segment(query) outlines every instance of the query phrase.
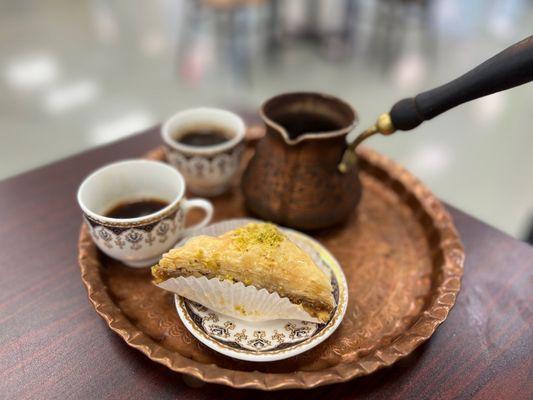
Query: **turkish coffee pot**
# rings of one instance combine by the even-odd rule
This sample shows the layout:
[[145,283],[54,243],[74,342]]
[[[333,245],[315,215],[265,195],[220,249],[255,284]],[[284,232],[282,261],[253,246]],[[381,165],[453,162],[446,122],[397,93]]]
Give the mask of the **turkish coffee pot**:
[[351,143],[347,144],[346,137],[354,128],[358,120],[357,113],[349,104],[336,97],[319,93],[303,92],[289,93],[276,96],[266,101],[259,112],[266,126],[266,135],[257,143],[255,152],[244,173],[242,183],[246,206],[253,212],[263,218],[286,226],[307,230],[329,227],[345,220],[360,200],[362,187],[358,175],[356,147],[363,141],[374,134],[390,135],[396,131],[408,131],[450,109],[466,102],[533,81],[533,35],[515,44],[458,78],[444,85],[397,102],[388,113],[382,114],[374,125],[363,132]]

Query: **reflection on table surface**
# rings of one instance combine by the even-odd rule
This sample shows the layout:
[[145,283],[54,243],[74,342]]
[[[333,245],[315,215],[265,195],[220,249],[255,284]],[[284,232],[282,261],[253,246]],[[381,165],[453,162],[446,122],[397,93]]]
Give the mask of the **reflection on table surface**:
[[[533,4],[525,0],[494,1],[424,0],[327,0],[272,1],[262,0],[163,0],[152,2],[86,0],[73,2],[11,2],[0,5],[0,84],[2,117],[0,121],[1,179],[73,153],[118,139],[162,120],[177,110],[198,105],[215,105],[253,112],[270,95],[291,90],[317,90],[332,93],[350,101],[358,109],[362,127],[371,124],[379,113],[387,111],[395,101],[446,82],[528,34],[533,23]],[[419,127],[415,132],[372,139],[367,143],[406,166],[442,198],[517,237],[524,237],[533,214],[533,157],[532,112],[533,92],[528,85],[467,104]]]

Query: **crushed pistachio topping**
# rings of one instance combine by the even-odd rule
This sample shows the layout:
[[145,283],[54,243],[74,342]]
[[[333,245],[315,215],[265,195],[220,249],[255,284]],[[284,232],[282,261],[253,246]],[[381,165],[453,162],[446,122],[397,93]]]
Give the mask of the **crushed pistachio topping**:
[[237,305],[235,306],[234,307],[235,311],[239,312],[242,315],[246,316],[247,314],[247,312],[243,305]]
[[198,249],[195,255],[195,258],[200,259],[200,260],[204,258],[204,251],[202,249]]
[[235,280],[235,279],[232,275],[228,274],[224,274],[226,275],[219,275],[219,279],[220,278],[223,280],[231,281],[234,282]]
[[233,236],[234,242],[240,250],[244,250],[254,245],[260,245],[266,249],[275,248],[284,240],[284,236],[275,225],[268,223],[251,223],[234,231]]

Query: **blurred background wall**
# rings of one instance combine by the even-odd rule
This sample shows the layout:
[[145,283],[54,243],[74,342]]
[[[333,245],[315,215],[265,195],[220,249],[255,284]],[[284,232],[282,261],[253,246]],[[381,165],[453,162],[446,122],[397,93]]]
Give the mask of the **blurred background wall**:
[[[215,0],[106,1],[102,0],[50,1],[24,1],[0,2],[0,179],[104,143],[110,142],[155,125],[179,109],[201,105],[214,105],[254,114],[263,100],[280,92],[295,90],[317,90],[334,94],[350,101],[360,114],[360,127],[365,127],[400,98],[410,96],[454,78],[500,50],[532,33],[533,21],[533,1],[526,0]],[[525,238],[533,218],[533,91],[530,84],[462,106],[420,127],[414,132],[374,138],[366,143],[400,162],[424,181],[438,196],[518,238]]]

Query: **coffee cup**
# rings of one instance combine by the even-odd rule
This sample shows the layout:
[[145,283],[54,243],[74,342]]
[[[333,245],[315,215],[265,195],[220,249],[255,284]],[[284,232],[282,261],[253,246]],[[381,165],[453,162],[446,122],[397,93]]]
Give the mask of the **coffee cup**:
[[[94,242],[101,251],[131,267],[142,267],[155,264],[163,253],[172,248],[178,240],[190,234],[196,229],[206,226],[212,219],[213,205],[205,199],[188,199],[184,197],[186,186],[182,175],[174,168],[162,162],[146,160],[124,160],[107,165],[93,172],[83,181],[78,190],[77,199]],[[185,217],[192,208],[202,209],[206,216],[198,223],[189,227],[185,227]]]
[[177,113],[164,123],[161,129],[161,135],[165,145],[166,156],[170,164],[177,168],[184,176],[189,190],[197,195],[206,196],[215,196],[221,194],[227,190],[238,171],[244,148],[245,124],[239,116],[229,111],[221,109],[204,107],[185,110]]

